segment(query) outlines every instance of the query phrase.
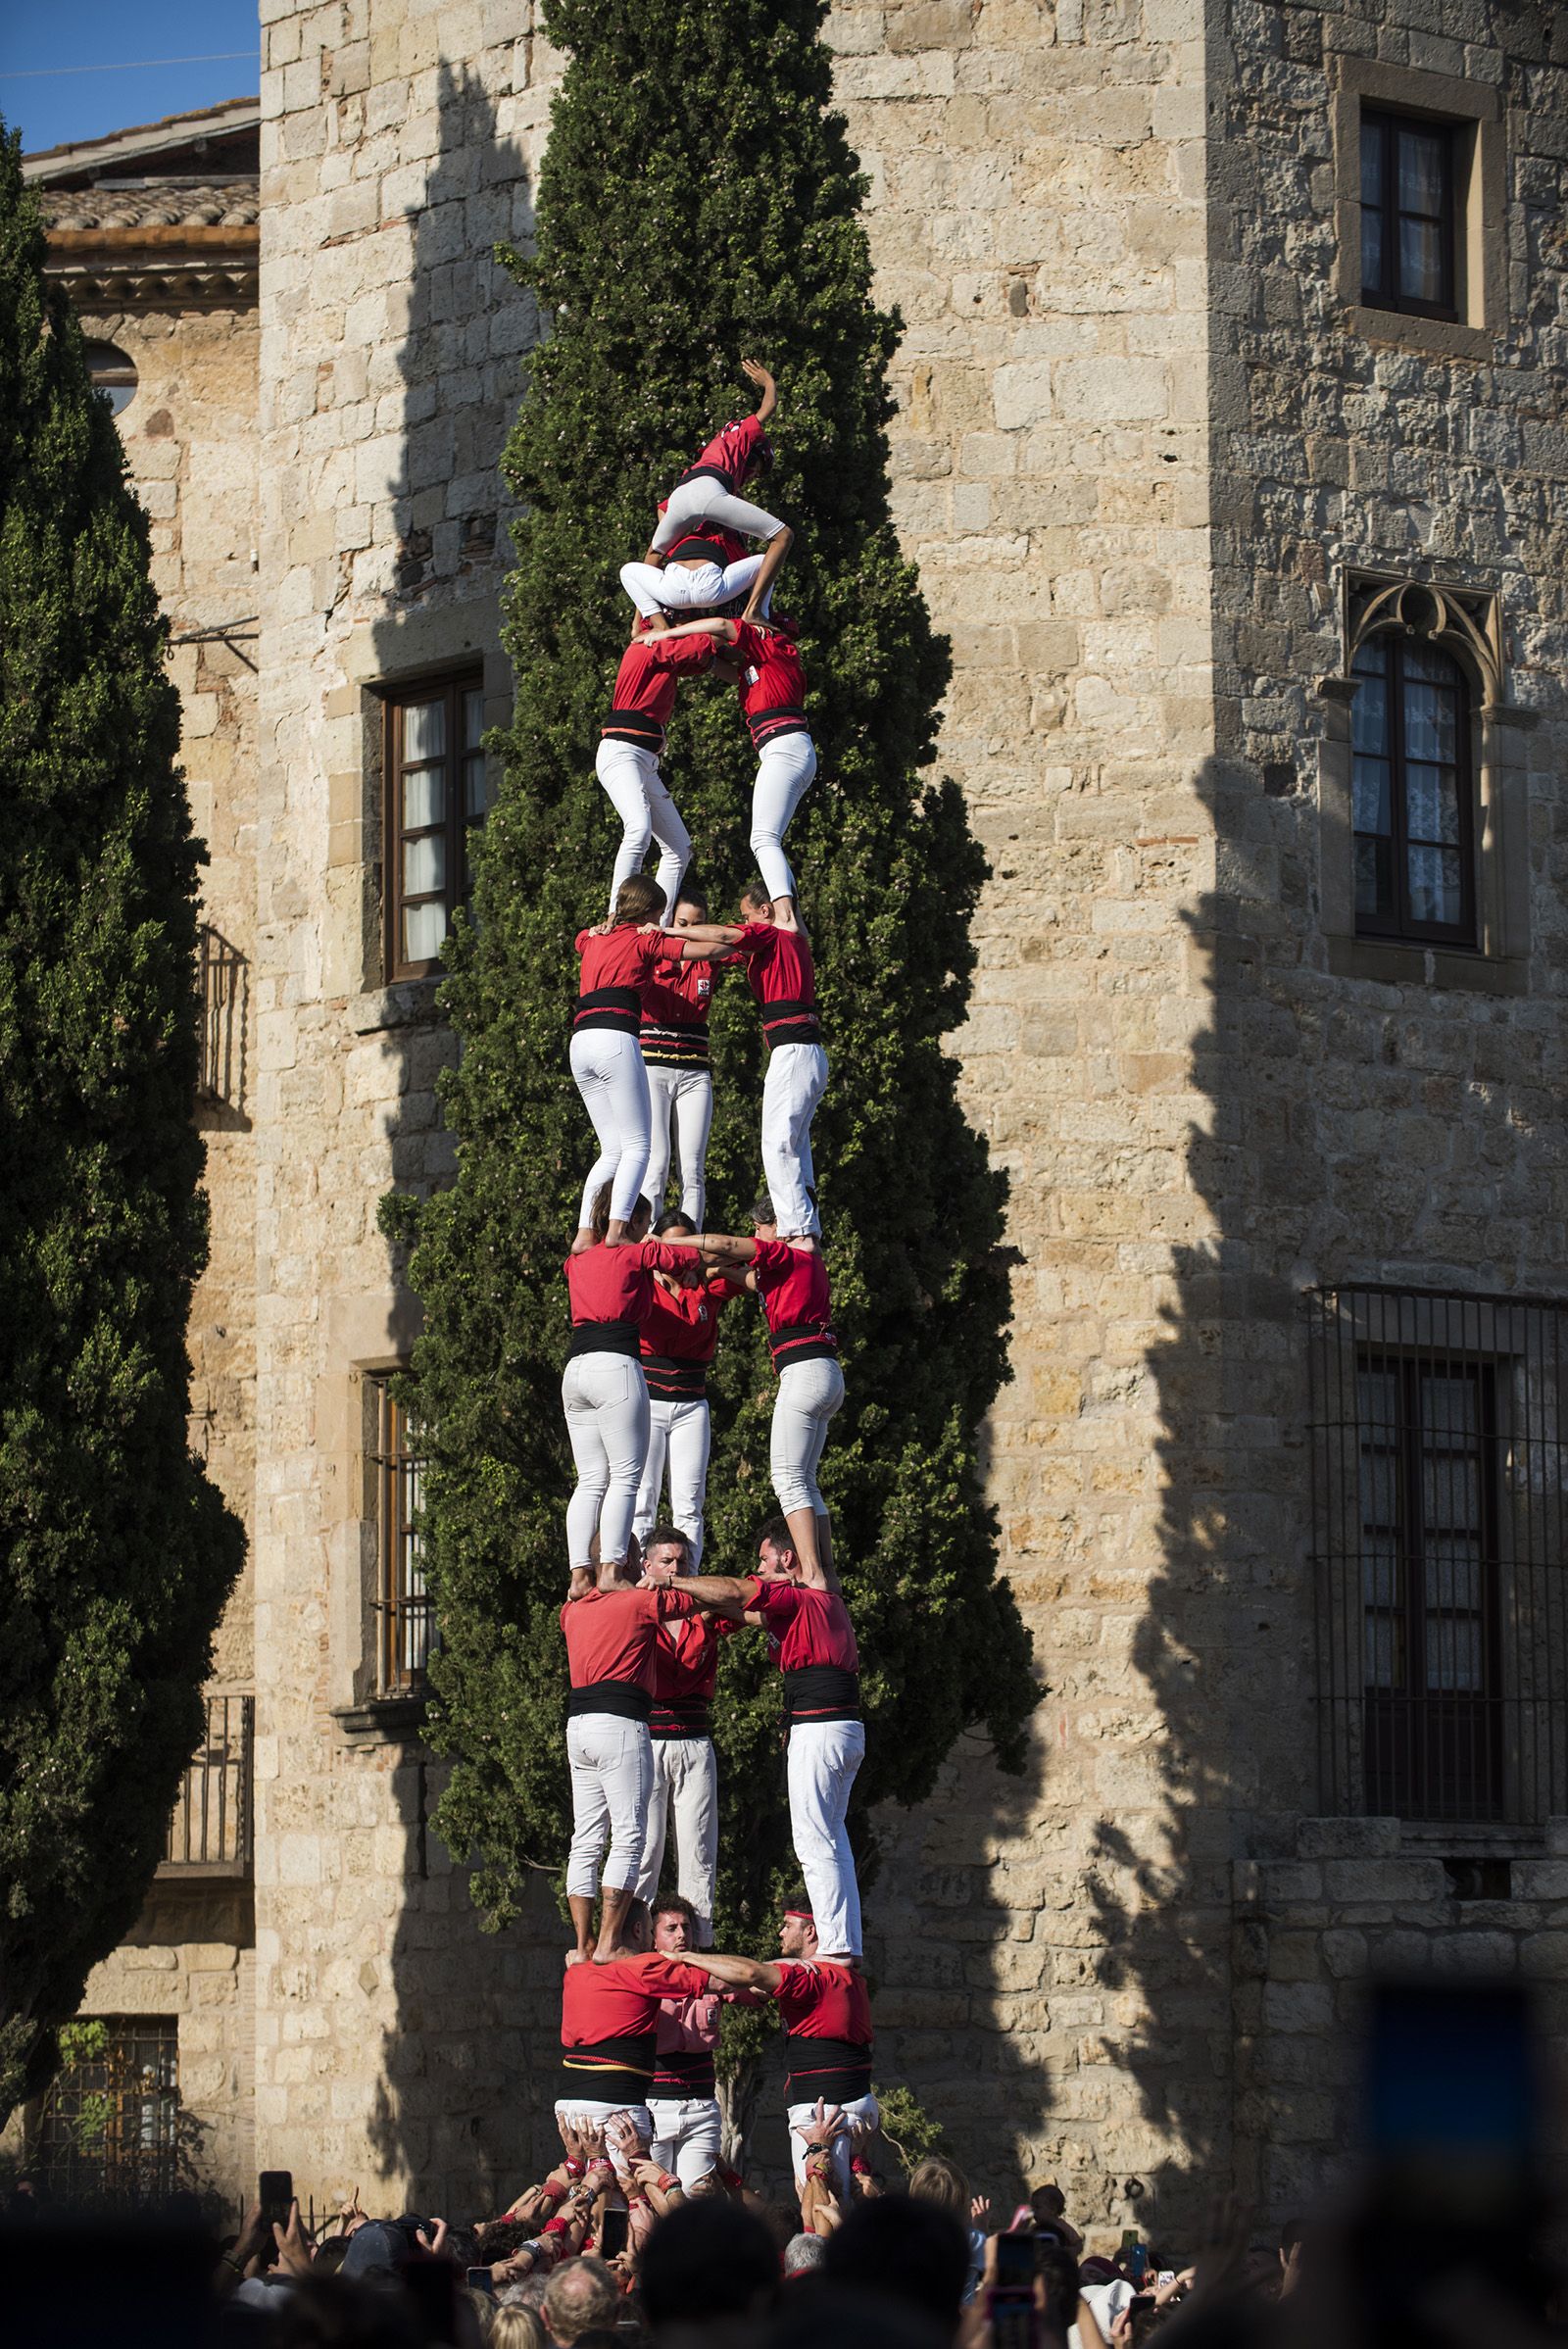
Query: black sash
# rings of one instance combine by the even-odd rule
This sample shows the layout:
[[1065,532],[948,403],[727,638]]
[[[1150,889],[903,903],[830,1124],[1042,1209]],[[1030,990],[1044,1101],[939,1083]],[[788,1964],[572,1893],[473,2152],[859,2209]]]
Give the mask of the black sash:
[[648,1689],[633,1684],[612,1680],[571,1688],[566,1708],[568,1718],[594,1714],[612,1715],[643,1722],[650,1720],[652,1700]]

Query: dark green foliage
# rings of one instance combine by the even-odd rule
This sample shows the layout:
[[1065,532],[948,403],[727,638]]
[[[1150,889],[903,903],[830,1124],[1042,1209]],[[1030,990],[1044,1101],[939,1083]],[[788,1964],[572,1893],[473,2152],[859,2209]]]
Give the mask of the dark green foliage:
[[178,702],[164,670],[166,631],[149,578],[147,534],[106,401],[90,389],[75,317],[44,279],[42,221],[20,177],[20,141],[0,139],[0,2117],[49,2070],[55,2029],[74,2012],[87,1972],[128,1929],[152,1877],[181,1772],[198,1739],[211,1636],[242,1556],[243,1534],[187,1449],[186,1314],[207,1243],[201,1143],[191,1123],[196,1071],[195,900],[198,857],[177,766]]
[[[387,1220],[416,1244],[411,1272],[428,1314],[414,1372],[432,1440],[426,1543],[446,1642],[434,1668],[440,1740],[458,1760],[440,1821],[453,1847],[481,1858],[477,1896],[496,1919],[513,1913],[522,1870],[559,1866],[570,1826],[564,1750],[564,1506],[572,1476],[558,1394],[568,1321],[561,1265],[593,1142],[565,1065],[577,928],[603,915],[618,824],[592,774],[597,731],[630,617],[615,571],[647,546],[658,497],[716,424],[756,404],[737,363],[754,354],[779,375],[778,466],[758,495],[798,530],[777,605],[799,617],[822,770],[788,839],[815,949],[833,1076],[815,1124],[816,1161],[850,1399],[834,1425],[822,1477],[864,1661],[870,1731],[858,1806],[923,1797],[959,1732],[984,1723],[1006,1766],[1019,1768],[1034,1689],[1020,1619],[995,1573],[994,1525],[982,1499],[974,1437],[1006,1370],[1003,1184],[961,1113],[942,1037],[962,1019],[973,959],[967,929],[984,868],[955,785],[925,783],[949,663],[888,518],[885,370],[898,323],[872,306],[859,176],[830,98],[817,0],[729,0],[702,7],[551,0],[550,36],[571,50],[539,187],[537,259],[524,268],[553,334],[536,358],[505,469],[522,505],[507,624],[518,690],[504,789],[484,836],[472,924],[459,924],[443,997],[465,1046],[445,1098],[462,1155],[455,1189],[418,1209],[396,1201]],[[753,1637],[726,1648],[717,1730],[725,1799],[720,1941],[758,1935],[790,1846],[778,1740],[778,1680]],[[746,871],[753,757],[731,689],[698,682],[683,689],[665,765],[716,914],[732,912]],[[756,1527],[774,1507],[766,1471],[773,1379],[754,1307],[728,1312],[716,1370],[709,1557],[714,1571],[749,1565]],[[710,1223],[740,1229],[758,1184],[761,1052],[756,1004],[734,973],[720,980],[712,1017],[718,1108],[709,1167]]]

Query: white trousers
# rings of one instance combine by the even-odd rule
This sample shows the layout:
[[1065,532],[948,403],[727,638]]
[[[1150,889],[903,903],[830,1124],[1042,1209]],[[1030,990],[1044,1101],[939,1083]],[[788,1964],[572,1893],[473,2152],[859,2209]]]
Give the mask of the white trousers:
[[861,1955],[861,1914],[854,1858],[845,1823],[852,1788],[865,1751],[864,1724],[858,1720],[792,1724],[788,1737],[787,1782],[793,1844],[809,1898],[820,1950],[824,1955]]
[[658,1891],[671,1811],[673,1818],[677,1857],[677,1889],[697,1911],[699,1946],[710,1947],[711,1940],[718,1832],[716,1760],[711,1740],[706,1737],[651,1738],[653,1786],[638,1890],[638,1897],[650,1902]]
[[651,1112],[648,1077],[637,1038],[612,1029],[589,1028],[572,1032],[567,1061],[601,1147],[584,1188],[579,1212],[579,1227],[591,1224],[593,1202],[602,1184],[612,1182],[611,1217],[628,1221],[642,1193],[651,1146]]
[[703,1231],[706,1208],[706,1157],[713,1115],[711,1071],[706,1066],[681,1068],[655,1063],[646,1066],[651,1109],[651,1141],[643,1188],[658,1217],[662,1211],[671,1166],[680,1188],[680,1208],[698,1231]]
[[653,2159],[677,2177],[684,2192],[691,2194],[717,2169],[721,2152],[721,2125],[718,2104],[713,2096],[676,2100],[650,2098],[649,2107],[654,2127]]
[[769,1052],[762,1095],[760,1148],[766,1190],[774,1207],[780,1238],[821,1236],[814,1192],[814,1170],[810,1134],[811,1120],[828,1079],[828,1059],[821,1044],[801,1042],[778,1045]]
[[710,1408],[706,1396],[674,1400],[649,1396],[649,1437],[632,1526],[643,1545],[659,1518],[659,1502],[667,1465],[671,1520],[687,1537],[691,1546],[693,1572],[700,1571],[704,1542],[704,1513],[710,1445]]
[[[796,2132],[797,2126],[805,2127],[815,2119],[815,2100],[789,2106],[787,2111],[794,2175],[798,2191],[804,2187],[807,2146]],[[847,2205],[852,2197],[853,2187],[851,2166],[854,2151],[848,2132],[834,2140],[832,2149],[834,2176],[839,2195]],[[880,2124],[880,2112],[875,2095],[868,2094],[845,2101],[840,2109],[852,2124],[862,2124],[869,2132]]]
[[808,1508],[818,1517],[830,1514],[816,1480],[831,1419],[843,1404],[845,1389],[841,1363],[835,1358],[821,1357],[785,1364],[780,1373],[771,1426],[770,1474],[779,1506],[785,1514]]
[[651,1740],[647,1724],[612,1714],[593,1713],[568,1717],[565,1730],[573,1807],[573,1828],[566,1872],[567,1894],[592,1898],[602,1885],[607,1890],[634,1885],[641,1865],[652,1778]]
[[603,2125],[617,2114],[628,2114],[641,2136],[645,2138],[652,2136],[654,2126],[650,2110],[646,2104],[623,2104],[586,2097],[557,2100],[554,2109],[557,2120],[576,2124],[585,2122]]
[[798,730],[775,738],[761,746],[755,784],[750,847],[770,899],[796,895],[795,877],[782,849],[783,836],[803,797],[817,773],[817,754],[809,733]]
[[698,564],[679,561],[663,567],[633,562],[620,567],[620,584],[643,617],[652,617],[662,610],[706,610],[734,600],[750,591],[764,558],[753,555],[722,566],[714,561]]
[[664,897],[664,914],[671,917],[691,850],[690,836],[663,782],[658,758],[650,751],[626,742],[604,738],[596,755],[596,775],[622,820],[623,833],[612,870],[611,912],[623,880],[641,872],[651,843],[657,840],[662,854],[654,876]]
[[676,485],[654,533],[653,548],[664,553],[685,531],[688,524],[701,519],[709,519],[743,537],[770,541],[786,526],[779,518],[725,489],[719,480],[707,476]]
[[609,1350],[576,1355],[567,1360],[562,1382],[563,1406],[578,1480],[566,1509],[567,1551],[571,1569],[592,1569],[594,1536],[598,1533],[600,1561],[626,1559],[649,1439],[650,1409],[645,1378],[639,1361]]

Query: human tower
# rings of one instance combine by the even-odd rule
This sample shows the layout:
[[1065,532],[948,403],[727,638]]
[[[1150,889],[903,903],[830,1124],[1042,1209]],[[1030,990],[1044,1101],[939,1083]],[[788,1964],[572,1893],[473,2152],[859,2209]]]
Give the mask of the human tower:
[[[581,2127],[637,2131],[685,2190],[710,2182],[721,2162],[713,2059],[721,2001],[776,1999],[791,2037],[787,2100],[798,2177],[811,2158],[849,2170],[850,2128],[818,2149],[823,2102],[858,2129],[876,2124],[858,1890],[845,1815],[864,1749],[856,1639],[834,1567],[831,1523],[816,1472],[844,1388],[817,1214],[810,1126],[827,1079],[811,951],[783,836],[817,768],[793,627],[770,613],[773,584],[793,533],[742,493],[772,466],[766,428],[778,396],[765,368],[743,363],[760,397],[755,414],[723,425],[662,502],[647,557],[620,572],[636,613],[602,731],[595,771],[623,822],[608,918],[576,937],[581,971],[569,1064],[599,1143],[564,1269],[573,1326],[562,1395],[577,1478],[565,1517],[571,1585],[562,1613],[570,1680],[566,1737],[574,1812],[566,1889],[575,1935],[564,1978],[559,2117],[569,2155]],[[790,1825],[808,1899],[784,1914],[775,1963],[711,1952],[719,1803],[710,1718],[720,1639],[761,1630],[785,1680]],[[683,885],[691,843],[660,769],[665,729],[681,681],[701,674],[734,686],[758,756],[750,844],[759,867],[729,924]],[[769,1464],[779,1514],[760,1533],[752,1574],[701,1575],[710,1424],[706,1384],[724,1309],[745,1293],[760,1300],[777,1381]],[[735,964],[758,1000],[768,1055],[760,1120],[764,1182],[749,1238],[707,1231],[704,1163],[713,1109],[707,1022],[715,968]],[[657,1897],[672,1826],[680,1892]],[[663,1208],[672,1172],[680,1206]],[[658,1515],[667,1473],[670,1516]]]

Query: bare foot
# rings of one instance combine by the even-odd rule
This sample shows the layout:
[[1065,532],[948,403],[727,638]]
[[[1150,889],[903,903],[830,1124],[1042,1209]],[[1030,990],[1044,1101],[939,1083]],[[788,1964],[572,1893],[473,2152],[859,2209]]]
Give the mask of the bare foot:
[[567,1951],[565,1958],[565,1966],[570,1967],[585,1962],[589,1962],[594,1954],[591,1950],[575,1947]]

